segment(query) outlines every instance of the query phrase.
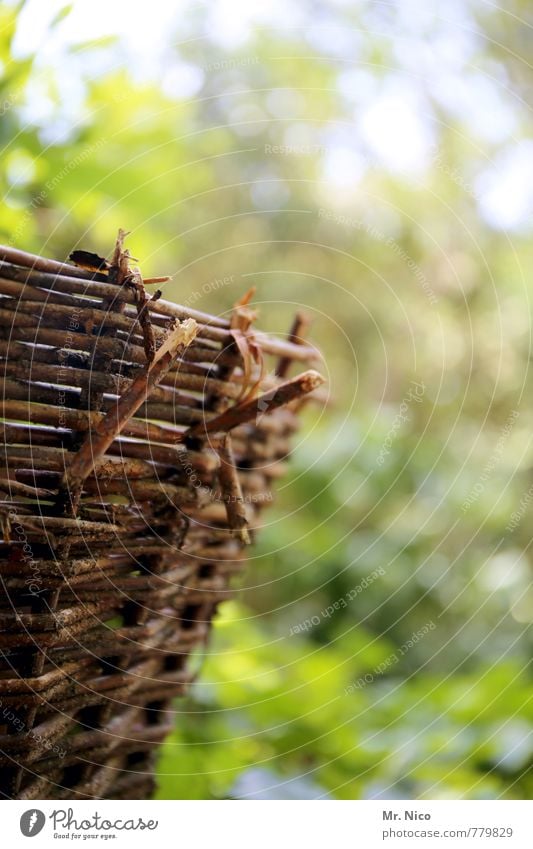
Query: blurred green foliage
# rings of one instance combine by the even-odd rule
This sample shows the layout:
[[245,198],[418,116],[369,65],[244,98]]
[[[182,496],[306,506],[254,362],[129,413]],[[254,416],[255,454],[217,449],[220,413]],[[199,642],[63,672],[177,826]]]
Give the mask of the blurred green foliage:
[[[203,21],[190,9],[185,31],[194,35],[175,46],[170,35],[157,78],[138,79],[120,52],[120,38],[64,46],[53,62],[11,48],[18,6],[2,7],[0,19],[2,190],[1,240],[61,258],[76,246],[108,252],[118,226],[132,230],[129,243],[145,274],[173,274],[164,296],[222,313],[253,283],[262,326],[284,335],[296,307],[303,304],[314,319],[312,337],[322,347],[333,400],[329,410],[308,409],[286,480],[266,518],[238,602],[227,603],[216,624],[209,654],[190,697],[176,706],[176,729],[159,758],[159,798],[287,797],[532,798],[533,688],[530,672],[532,604],[529,501],[532,424],[530,348],[531,213],[498,221],[487,185],[531,135],[531,117],[521,98],[532,82],[522,31],[509,11],[465,2],[454,6],[456,18],[417,25],[382,3],[330,9],[331,19],[348,40],[346,60],[335,38],[305,40],[300,31],[252,27],[245,41],[229,50],[203,31]],[[426,143],[419,160],[396,167],[379,148],[386,132],[371,135],[372,104],[391,91],[396,103],[413,101]],[[171,82],[187,74],[200,81],[193,96],[173,92]],[[398,112],[398,151],[410,152],[404,136],[410,112]],[[69,10],[50,29],[50,38],[68,22]],[[415,384],[424,388],[416,402],[408,393]],[[515,15],[528,14],[522,3],[513,3]],[[380,576],[358,590],[375,569]],[[421,640],[412,637],[431,624]]]

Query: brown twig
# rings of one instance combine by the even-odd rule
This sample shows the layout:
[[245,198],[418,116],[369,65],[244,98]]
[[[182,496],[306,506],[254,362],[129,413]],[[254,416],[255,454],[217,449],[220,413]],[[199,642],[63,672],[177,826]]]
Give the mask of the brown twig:
[[130,257],[129,251],[124,249],[124,241],[129,232],[119,228],[109,272],[109,280],[118,285],[122,285],[130,275],[129,261]]
[[190,318],[172,331],[172,344],[162,355],[156,358],[143,374],[139,375],[117,402],[116,407],[96,425],[95,432],[89,431],[63,478],[59,500],[63,507],[70,501],[75,511],[85,478],[91,473],[96,461],[104,455],[107,449],[123,429],[129,420],[146,400],[151,391],[169,369],[177,353],[188,345],[196,335],[198,325]]
[[[233,337],[233,342],[240,354],[243,366],[243,376],[242,389],[238,401],[245,402],[254,395],[264,376],[265,366],[263,352],[256,341],[252,325],[257,316],[257,311],[251,308],[249,304],[255,292],[255,287],[252,287],[244,296],[235,303],[230,320],[230,331]],[[252,380],[254,365],[259,368],[259,374]]]
[[314,370],[308,370],[300,375],[281,384],[275,389],[265,393],[243,404],[239,404],[229,408],[211,419],[194,426],[187,431],[184,437],[199,436],[215,432],[226,432],[237,426],[258,418],[264,414],[304,396],[313,391],[324,383],[324,377]]

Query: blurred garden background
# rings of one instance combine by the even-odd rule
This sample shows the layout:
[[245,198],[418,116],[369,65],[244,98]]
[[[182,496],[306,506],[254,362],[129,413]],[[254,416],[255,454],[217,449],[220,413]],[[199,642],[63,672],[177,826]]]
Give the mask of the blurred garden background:
[[0,123],[2,212],[0,242],[61,259],[77,246],[109,255],[119,226],[132,232],[127,242],[146,276],[172,274],[163,296],[221,314],[253,284],[260,326],[285,335],[295,309],[304,306],[313,321],[311,337],[323,350],[331,397],[329,408],[308,407],[287,478],[267,514],[241,592],[220,611],[200,679],[187,699],[176,704],[176,729],[158,756],[158,798],[532,798],[533,790],[532,584],[533,426],[530,320],[533,214],[532,68],[528,61],[533,9],[525,0],[512,0],[503,7],[480,0],[337,0],[166,2],[4,2],[0,12]]

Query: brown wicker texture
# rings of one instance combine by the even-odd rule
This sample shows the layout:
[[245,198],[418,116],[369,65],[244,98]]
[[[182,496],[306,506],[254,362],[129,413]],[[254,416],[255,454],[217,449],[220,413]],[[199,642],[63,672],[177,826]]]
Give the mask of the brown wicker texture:
[[131,266],[121,231],[110,262],[77,251],[74,264],[61,263],[0,247],[0,354],[3,360],[2,424],[3,434],[0,487],[3,540],[0,546],[0,763],[3,797],[20,799],[147,798],[153,793],[153,755],[173,724],[172,699],[184,693],[193,676],[186,665],[191,651],[205,645],[217,605],[230,595],[230,579],[243,568],[243,548],[284,467],[302,399],[323,382],[314,370],[287,380],[289,366],[316,361],[316,351],[301,339],[305,321],[298,316],[286,342],[252,330],[253,314],[243,298],[227,321],[147,295],[139,270]]

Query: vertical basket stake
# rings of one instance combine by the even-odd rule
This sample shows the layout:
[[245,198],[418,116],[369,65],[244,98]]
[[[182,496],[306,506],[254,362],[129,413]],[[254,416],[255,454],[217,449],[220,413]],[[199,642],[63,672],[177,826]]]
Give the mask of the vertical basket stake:
[[[288,343],[301,344],[304,342],[307,331],[311,323],[310,317],[306,314],[302,312],[297,312],[295,316],[287,338]],[[278,362],[275,371],[276,376],[280,378],[284,378],[293,361],[289,355],[283,355]]]

